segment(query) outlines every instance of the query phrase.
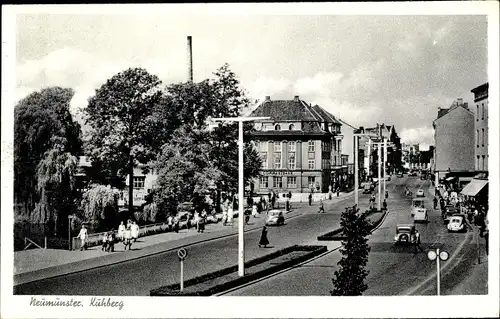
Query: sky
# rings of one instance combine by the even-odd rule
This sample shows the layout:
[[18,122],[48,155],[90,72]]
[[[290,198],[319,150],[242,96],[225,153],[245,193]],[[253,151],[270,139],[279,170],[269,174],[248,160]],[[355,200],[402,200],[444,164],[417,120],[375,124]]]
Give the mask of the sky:
[[438,107],[448,108],[458,96],[471,105],[473,101],[471,89],[488,81],[487,72],[487,18],[480,15],[417,16],[287,15],[224,15],[150,14],[146,15],[70,14],[27,14],[16,16],[16,100],[47,86],[71,87],[77,92],[71,102],[72,113],[86,107],[88,98],[111,76],[130,67],[143,67],[159,77],[166,84],[187,81],[187,36],[192,36],[194,81],[203,81],[227,61],[240,80],[241,84],[253,101],[262,101],[267,94],[273,99],[292,99],[296,94],[308,103],[317,104],[354,126],[375,126],[377,122],[393,125],[404,143],[421,143],[421,150],[433,144],[432,122],[436,117]]

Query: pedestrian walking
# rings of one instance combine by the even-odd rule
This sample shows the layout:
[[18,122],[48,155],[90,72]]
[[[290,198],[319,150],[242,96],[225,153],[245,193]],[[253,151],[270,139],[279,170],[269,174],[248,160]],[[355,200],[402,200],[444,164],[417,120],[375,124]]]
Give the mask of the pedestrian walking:
[[127,226],[124,232],[124,242],[123,240],[124,246],[124,250],[127,250],[127,246],[129,251],[130,250],[131,250],[132,241],[131,234],[131,229],[132,227],[131,223],[127,223]]
[[313,205],[312,204],[312,193],[310,193],[308,198],[309,200],[309,206]]
[[116,239],[114,229],[113,229],[108,233],[107,244],[107,252],[114,252],[114,246]]
[[387,210],[387,204],[386,199],[384,199],[382,204],[383,206],[383,210]]
[[318,213],[323,213],[325,212],[324,207],[323,201],[320,199],[320,204]]
[[253,204],[252,209],[252,215],[254,218],[258,217],[258,209],[256,204]]
[[423,252],[424,252],[424,249],[421,247],[420,234],[417,229],[416,231],[415,229],[415,253],[418,253],[418,251]]
[[80,250],[87,250],[87,244],[88,232],[84,224],[83,226],[82,224],[81,229],[77,237],[80,238],[81,242],[81,245]]
[[121,221],[119,226],[118,229],[118,236],[121,242],[122,241],[124,240],[124,236],[125,226],[123,222],[124,221]]
[[434,197],[433,200],[433,209],[437,209],[437,205],[438,201],[436,197]]
[[179,231],[179,220],[178,216],[175,216],[173,219],[173,228],[176,233],[180,232]]
[[259,243],[259,249],[262,245],[263,246],[266,248],[268,244],[269,246],[269,241],[267,237],[267,228],[268,227],[264,226],[263,227],[260,240]]
[[108,233],[106,232],[102,234],[102,239],[101,237],[102,245],[101,250],[103,251],[107,251],[107,247],[108,247],[107,243],[108,237]]
[[198,220],[197,226],[198,232],[203,233],[205,229],[205,219],[202,217],[201,216]]
[[139,225],[134,221],[131,226],[131,236],[134,242],[136,242],[139,236]]
[[388,191],[385,191],[385,199],[389,198],[388,197]]
[[172,215],[169,215],[167,219],[167,222],[168,230],[171,231],[173,230],[173,219]]

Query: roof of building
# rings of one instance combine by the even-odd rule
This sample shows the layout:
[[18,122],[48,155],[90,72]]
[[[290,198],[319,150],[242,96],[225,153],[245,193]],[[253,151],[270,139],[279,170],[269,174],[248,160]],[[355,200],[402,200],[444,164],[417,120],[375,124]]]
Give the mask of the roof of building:
[[271,100],[268,98],[255,109],[251,114],[251,116],[260,117],[269,117],[274,121],[302,121],[309,122],[307,121],[327,122],[341,125],[341,123],[331,114],[319,106],[317,105],[313,106],[300,99],[297,95],[293,100]]
[[438,117],[436,118],[439,118],[443,116],[448,113],[449,109],[448,108],[444,109],[443,108],[439,108],[438,111]]
[[471,91],[472,93],[481,92],[487,90],[488,90],[489,86],[489,82],[485,82],[487,83],[482,84],[477,87],[473,88]]

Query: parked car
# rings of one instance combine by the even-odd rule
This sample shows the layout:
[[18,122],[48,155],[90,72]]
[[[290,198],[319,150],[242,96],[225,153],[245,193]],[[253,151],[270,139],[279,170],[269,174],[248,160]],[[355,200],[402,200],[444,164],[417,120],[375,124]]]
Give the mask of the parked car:
[[417,239],[416,236],[416,230],[415,225],[411,224],[398,224],[396,228],[396,233],[394,239],[395,244],[415,244]]
[[449,219],[449,222],[447,226],[448,232],[466,232],[467,228],[465,220],[465,216],[461,214],[454,214],[456,215],[452,215]]
[[450,217],[458,213],[458,212],[457,208],[453,205],[446,205],[443,214],[442,212],[442,217],[444,224],[448,224]]
[[222,220],[222,214],[218,214],[212,213],[214,214],[208,214],[206,217],[207,224],[208,223],[217,223]]
[[271,210],[268,212],[268,216],[266,221],[266,225],[276,225],[274,226],[284,225],[285,218],[282,210]]
[[423,189],[418,189],[416,193],[416,197],[425,197]]

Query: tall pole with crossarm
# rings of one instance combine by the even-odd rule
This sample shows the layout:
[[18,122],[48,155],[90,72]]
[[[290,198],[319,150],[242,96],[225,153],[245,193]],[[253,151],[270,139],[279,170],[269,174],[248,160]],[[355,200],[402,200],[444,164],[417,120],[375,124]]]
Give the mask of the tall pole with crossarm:
[[244,245],[244,211],[243,207],[244,199],[244,169],[243,148],[244,144],[243,137],[243,122],[263,120],[269,119],[269,117],[228,117],[226,118],[213,118],[212,121],[217,122],[223,122],[227,121],[232,122],[238,122],[239,126],[238,143],[238,171],[239,175],[238,194],[238,264],[238,274],[241,278],[245,274],[244,269],[245,254]]

